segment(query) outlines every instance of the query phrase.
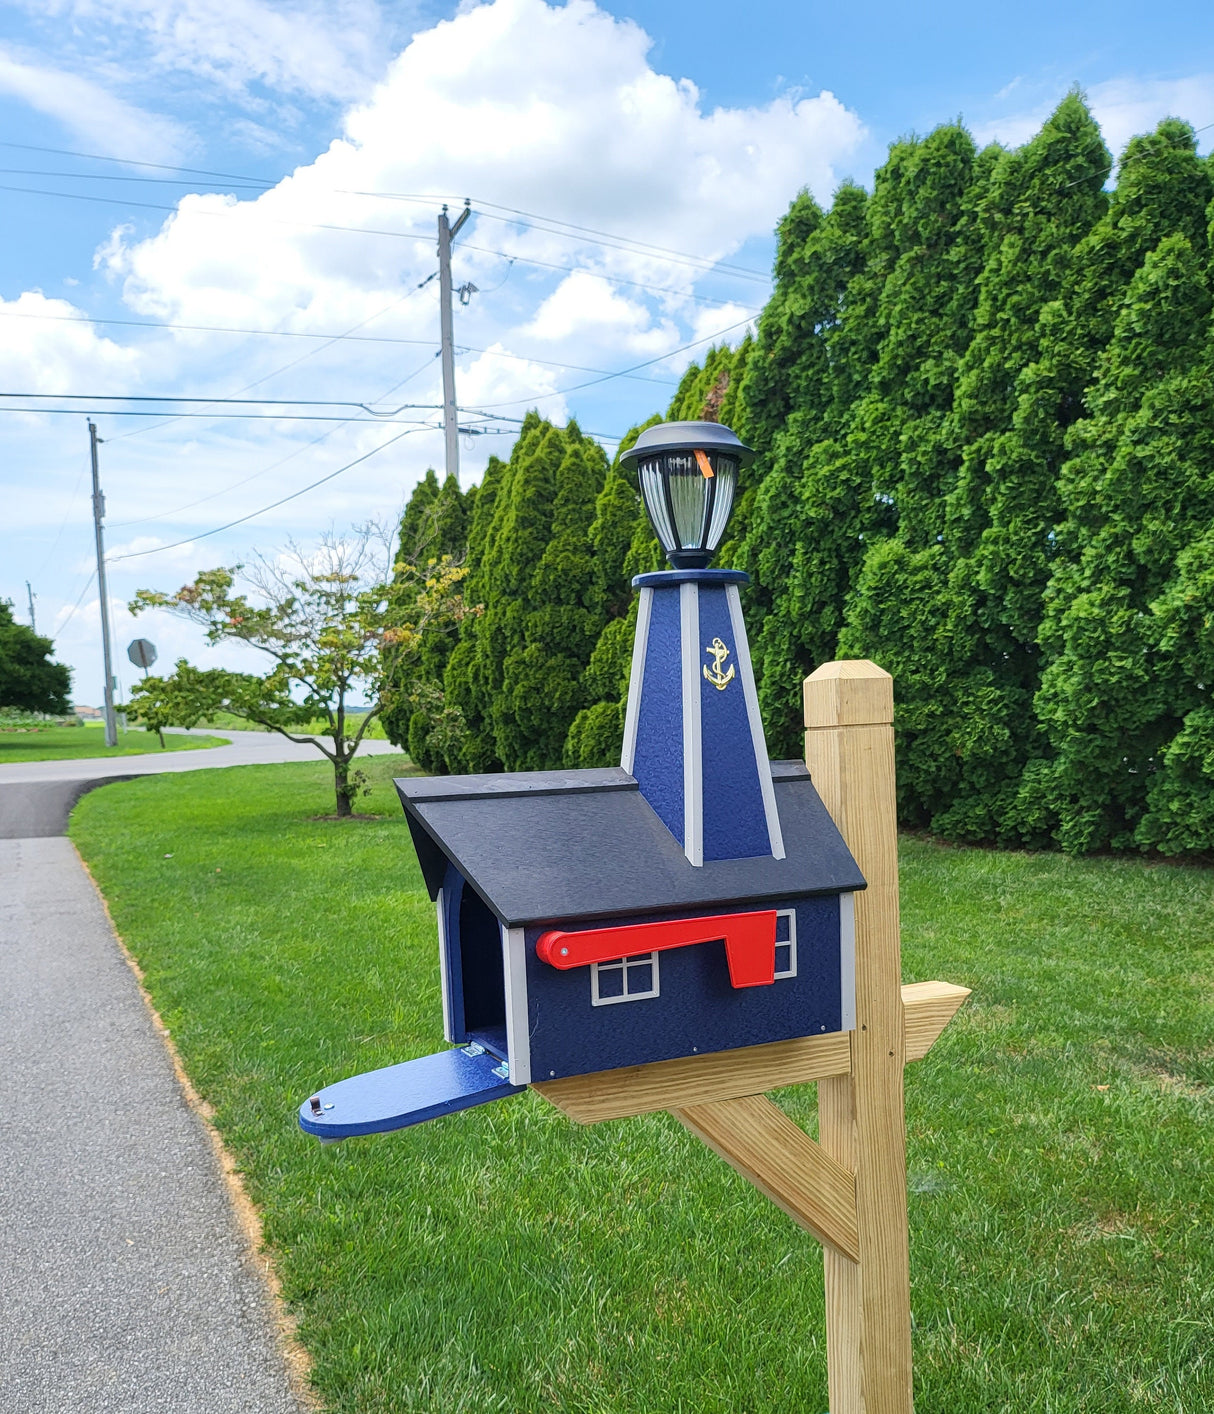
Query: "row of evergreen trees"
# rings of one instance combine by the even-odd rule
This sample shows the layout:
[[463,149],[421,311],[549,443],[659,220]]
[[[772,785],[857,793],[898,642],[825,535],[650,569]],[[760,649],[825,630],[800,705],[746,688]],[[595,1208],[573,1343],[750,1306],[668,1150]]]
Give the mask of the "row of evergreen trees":
[[[769,743],[776,754],[800,754],[800,681],[818,663],[839,656],[872,657],[895,675],[902,819],[956,840],[1187,853],[1214,848],[1214,344],[1211,335],[1211,162],[1198,157],[1192,128],[1174,119],[1128,144],[1110,192],[1111,158],[1080,95],[1071,93],[1025,147],[979,149],[957,124],[895,144],[870,193],[847,183],[826,213],[803,192],[779,225],[774,290],[752,342],[713,351],[684,377],[667,417],[720,419],[758,450],[719,562],[751,573],[748,615]],[[488,770],[607,764],[617,760],[634,613],[629,578],[661,563],[630,477],[572,423],[562,430],[530,414],[507,464],[492,458],[474,499],[428,478],[409,505],[401,545],[428,516],[434,543],[468,556],[467,600],[485,605],[452,643],[434,647],[398,736],[429,770]]]

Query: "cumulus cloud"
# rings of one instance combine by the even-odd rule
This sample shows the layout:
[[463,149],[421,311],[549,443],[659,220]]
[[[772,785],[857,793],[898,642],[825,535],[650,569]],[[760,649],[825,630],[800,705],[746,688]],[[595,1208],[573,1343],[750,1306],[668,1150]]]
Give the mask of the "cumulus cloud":
[[[498,308],[524,294],[551,264],[663,287],[669,308],[683,307],[701,272],[649,252],[578,242],[503,209],[528,210],[712,261],[728,255],[753,235],[767,235],[793,193],[806,183],[826,200],[864,133],[860,120],[828,92],[811,98],[781,98],[758,108],[705,110],[693,84],[657,72],[647,64],[648,37],[633,22],[617,20],[586,0],[555,7],[538,0],[500,0],[470,9],[414,38],[367,100],[347,114],[344,135],[317,159],[253,201],[191,195],[157,235],[139,243],[119,238],[106,261],[135,308],[190,320],[203,312],[262,325],[362,318],[433,265],[433,224],[439,199],[472,195],[479,219],[459,242],[461,266],[483,290],[505,277],[513,256],[520,270]],[[587,305],[587,328],[602,315],[601,302]],[[761,304],[763,284],[745,286]]]
[[138,381],[141,361],[139,353],[100,335],[87,317],[66,300],[49,298],[38,292],[25,292],[13,301],[0,300],[0,386],[16,391],[34,393],[64,393],[83,388],[103,393],[125,391]]
[[[1117,159],[1131,137],[1152,130],[1164,117],[1181,117],[1200,129],[1214,123],[1214,74],[1199,74],[1175,79],[1159,80],[1124,77],[1097,83],[1086,90],[1088,102],[1111,152]],[[1062,90],[1040,103],[976,125],[973,133],[979,142],[998,141],[1011,148],[1030,140],[1062,97]],[[1207,130],[1198,143],[1208,151],[1212,128]]]
[[188,146],[185,130],[168,118],[142,110],[121,99],[93,81],[73,73],[30,62],[11,49],[0,47],[0,92],[15,97],[62,124],[73,137],[108,155],[123,155],[137,150],[151,161],[174,162]]

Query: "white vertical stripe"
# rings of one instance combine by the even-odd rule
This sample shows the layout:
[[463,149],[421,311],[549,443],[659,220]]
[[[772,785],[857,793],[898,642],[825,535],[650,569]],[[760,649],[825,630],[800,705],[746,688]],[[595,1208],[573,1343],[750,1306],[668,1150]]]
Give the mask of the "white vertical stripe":
[[524,929],[501,927],[508,1059],[511,1084],[528,1085],[531,1081],[530,1046],[528,1016],[525,945]]
[[701,701],[699,682],[699,584],[693,581],[680,584],[684,791],[684,845],[686,857],[693,866],[700,867],[703,862],[702,756]]
[[855,896],[851,891],[839,895],[840,919],[841,999],[841,1031],[854,1031],[856,1024],[855,981]]
[[438,928],[440,975],[443,1013],[444,1039],[452,1044],[456,1041],[451,1005],[447,926],[446,925],[446,890],[440,887],[436,903]]
[[786,858],[767,750],[738,588],[736,584],[726,584],[727,600],[749,723],[765,814],[771,853],[776,860]]
[[643,586],[640,590],[625,721],[621,765],[623,769],[631,774],[634,768],[639,719],[639,712],[645,666],[652,607],[653,588]]

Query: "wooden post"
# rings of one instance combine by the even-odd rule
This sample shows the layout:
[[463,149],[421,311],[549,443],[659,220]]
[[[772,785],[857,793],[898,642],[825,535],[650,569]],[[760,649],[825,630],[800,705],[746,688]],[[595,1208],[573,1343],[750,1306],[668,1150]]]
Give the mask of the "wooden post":
[[859,1262],[852,1262],[835,1247],[824,1248],[830,1414],[913,1414],[903,1074],[906,1051],[901,983],[892,678],[875,664],[860,660],[823,664],[804,682],[806,761],[816,787],[863,872],[868,888],[855,896],[856,1028],[852,1035],[851,1072],[819,1080],[819,1142],[829,1157],[854,1174]]

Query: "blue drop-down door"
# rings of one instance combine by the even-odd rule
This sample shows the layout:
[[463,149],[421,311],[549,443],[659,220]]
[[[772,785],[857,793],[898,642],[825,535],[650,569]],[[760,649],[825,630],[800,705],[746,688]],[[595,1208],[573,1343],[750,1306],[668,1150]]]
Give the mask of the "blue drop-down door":
[[506,1067],[496,1056],[476,1045],[454,1049],[350,1077],[317,1092],[299,1107],[299,1127],[320,1139],[334,1140],[395,1130],[510,1096],[527,1087],[511,1084]]

